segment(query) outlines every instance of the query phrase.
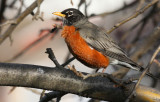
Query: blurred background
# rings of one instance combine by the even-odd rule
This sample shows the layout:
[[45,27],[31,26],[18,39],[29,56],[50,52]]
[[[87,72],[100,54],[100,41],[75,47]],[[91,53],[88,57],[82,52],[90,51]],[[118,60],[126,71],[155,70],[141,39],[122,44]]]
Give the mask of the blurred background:
[[[33,16],[30,14],[23,20],[20,23],[12,33],[11,36],[4,40],[0,45],[0,62],[20,63],[27,64],[31,64],[47,66],[51,67],[55,66],[53,62],[49,59],[47,54],[45,54],[46,48],[52,48],[59,63],[63,63],[71,56],[65,43],[63,38],[61,38],[61,29],[58,29],[54,32],[50,33],[51,29],[53,29],[53,24],[61,25],[61,18],[56,18],[58,17],[51,14],[54,12],[61,11],[68,8],[76,8],[83,12],[84,14],[88,16],[89,21],[107,30],[114,26],[117,23],[125,19],[133,14],[141,8],[148,4],[151,0],[85,0],[44,0],[41,5],[40,9],[40,13],[43,17],[44,21],[40,19],[36,20],[32,20]],[[128,54],[130,56],[138,50],[136,49],[141,50],[141,46],[145,43],[146,39],[150,37],[155,28],[159,22],[159,8],[155,10],[155,8],[160,7],[158,3],[142,14],[121,26],[110,34],[118,43]],[[0,102],[38,102],[41,94],[42,90],[31,89],[27,88],[17,87],[16,88],[10,87],[0,87]],[[0,17],[0,25],[4,24],[7,20],[11,21],[15,19],[32,4],[36,0],[0,0],[0,9],[1,13]],[[151,45],[148,45],[149,49],[144,53],[137,57],[133,59],[141,65],[146,66],[155,50],[160,43],[160,37],[156,42]],[[83,98],[76,95],[71,94],[67,94],[62,98],[61,102],[91,102],[89,98]],[[75,66],[78,71],[91,73],[93,70],[83,65],[76,60],[75,60],[70,64]],[[149,86],[153,86],[159,89],[159,82],[158,82],[147,77],[145,77],[142,81],[143,84]],[[4,36],[3,35],[10,25],[11,24],[7,24],[0,27],[0,37]],[[119,69],[117,66],[109,66],[106,71],[107,73],[111,73]],[[152,72],[156,75],[158,75],[160,69],[157,70],[158,64],[153,64],[154,67]],[[137,71],[129,71],[128,75],[132,75],[137,74]],[[37,7],[33,12],[35,13],[37,11]],[[11,93],[9,92],[13,89]]]

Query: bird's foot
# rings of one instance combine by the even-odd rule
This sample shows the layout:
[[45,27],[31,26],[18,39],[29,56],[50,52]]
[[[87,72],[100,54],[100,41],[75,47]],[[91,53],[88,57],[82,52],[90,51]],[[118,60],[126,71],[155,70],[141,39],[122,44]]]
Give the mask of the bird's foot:
[[72,71],[78,76],[84,78],[82,79],[86,79],[90,77],[102,76],[102,77],[106,76],[105,77],[108,75],[103,73],[99,73],[89,74],[85,75],[80,72],[79,72],[76,70],[74,65],[72,66],[68,65],[68,68]]
[[98,77],[96,76],[106,77],[111,81],[114,83],[115,83],[115,87],[124,87],[124,86],[123,82],[120,81],[116,79],[111,75],[106,73],[99,73],[89,74],[85,75],[80,72],[79,72],[76,70],[74,65],[72,66],[68,65],[68,68],[72,71],[78,76],[84,79],[84,80],[90,77]]
[[68,67],[71,71],[72,71],[78,76],[83,78],[85,75],[80,72],[79,72],[76,70],[74,65],[70,66],[69,64]]

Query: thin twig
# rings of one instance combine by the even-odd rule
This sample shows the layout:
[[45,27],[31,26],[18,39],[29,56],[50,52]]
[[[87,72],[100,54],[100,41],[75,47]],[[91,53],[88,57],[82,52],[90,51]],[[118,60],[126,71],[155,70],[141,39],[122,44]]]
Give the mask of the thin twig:
[[91,0],[90,1],[87,5],[87,1],[85,0],[84,4],[85,4],[84,10],[85,14],[85,15],[88,19],[88,14],[87,9],[91,3]]
[[152,11],[151,9],[149,12],[140,22],[143,21],[141,27],[140,27],[138,32],[137,30],[137,35],[131,43],[133,43],[133,44],[137,42],[139,39],[139,38],[141,35],[144,28],[147,23],[148,21],[149,23],[149,21],[153,16],[153,15],[157,13],[156,10],[156,5],[153,5]]
[[[28,15],[37,7],[37,1],[33,2],[21,15],[16,19],[16,23],[18,23],[13,25],[12,23],[8,28],[4,33],[5,34],[1,34],[3,35],[0,37],[0,43],[1,45],[3,41],[9,36],[10,36],[19,23]],[[39,0],[41,4],[43,1],[43,0]]]
[[154,63],[156,63],[160,68],[160,62],[158,60],[154,59]]
[[[32,20],[36,20],[41,19],[41,21],[45,21],[44,20],[39,14],[40,14],[40,8],[41,0],[36,0],[37,2],[37,10],[32,19]],[[42,15],[43,17],[43,14]]]
[[139,0],[139,4],[137,8],[136,7],[136,11],[139,11],[142,7],[142,6],[145,2],[145,0]]
[[159,46],[153,55],[150,61],[149,65],[151,65],[153,62],[155,58],[160,51],[160,46]]
[[78,9],[79,9],[82,4],[85,3],[85,0],[79,0]]
[[45,53],[47,53],[49,58],[53,61],[57,68],[63,68],[59,63],[56,58],[51,48],[47,48]]
[[129,96],[125,102],[129,102],[129,101],[132,97],[134,95],[135,91],[139,85],[142,79],[149,70],[149,69],[155,58],[160,51],[160,46],[159,46],[154,53],[149,63],[145,69],[142,73],[140,77],[135,86],[135,87],[132,92]]
[[64,62],[65,62],[69,59],[71,55],[70,51],[68,51],[68,52],[65,58],[64,57]]
[[42,90],[41,94],[40,95],[40,101],[42,98],[45,94],[45,91],[47,90]]
[[[127,40],[128,35],[129,37],[129,32],[130,32],[136,28],[137,26],[138,28],[138,24],[139,26],[142,22],[141,28],[140,26],[139,31],[137,31],[137,35],[139,35],[134,39],[136,40],[131,41],[134,43],[138,40],[140,35],[141,33],[142,35],[142,31],[144,28],[146,22],[147,24],[147,20],[148,22],[150,18],[153,17],[154,14],[157,14],[157,11],[155,10],[155,6],[151,9],[153,10],[150,10],[148,14],[145,16],[143,18],[130,28],[128,29],[130,30],[127,30],[121,39],[120,42],[123,42],[126,38]],[[144,25],[144,26],[143,27],[143,25]],[[145,22],[145,23],[144,23],[144,22]],[[139,33],[140,33],[140,34],[139,34]]]
[[143,13],[145,11],[150,7],[159,1],[160,0],[153,0],[153,1],[140,10],[135,13],[126,19],[114,25],[111,29],[107,30],[108,35],[109,34],[120,26],[133,19],[134,18],[135,18],[139,15]]
[[12,87],[9,92],[8,94],[11,94],[16,88],[17,87]]
[[7,20],[7,21],[0,25],[0,27],[7,26],[5,25],[13,24],[13,25],[17,24],[16,20]]
[[65,67],[67,65],[75,59],[75,57],[71,57],[73,58],[68,59],[66,62],[61,65],[61,66]]
[[19,16],[22,10],[22,8],[24,5],[24,0],[19,0],[20,4],[21,4],[18,10],[18,12],[16,16],[14,17],[17,18]]
[[30,91],[34,93],[35,94],[40,95],[42,93],[38,91],[38,90],[30,88],[25,88],[25,89]]
[[[0,23],[5,19],[4,14],[6,7],[6,2],[8,1],[4,0],[3,1],[1,0],[0,7]],[[1,34],[1,26],[0,28],[0,36]]]
[[[152,48],[155,43],[157,43],[157,41],[159,41],[160,36],[159,32],[160,34],[160,26],[157,26],[147,39],[144,40],[143,43],[144,41],[143,45],[139,45],[141,46],[141,49],[138,49],[133,55],[132,53],[131,59],[135,61],[137,61],[142,55],[146,53]],[[121,68],[121,69],[111,74],[114,75],[112,76],[119,78],[123,78],[129,70],[130,69],[125,68]]]
[[17,1],[18,0],[13,0],[9,5],[8,7],[13,8],[13,7]]
[[70,0],[71,5],[73,6],[74,5],[72,0]]
[[[40,42],[49,36],[53,34],[54,35],[54,33],[50,33],[49,30],[42,30],[40,34],[42,34],[43,33],[43,35],[39,37],[36,39],[34,41],[27,45],[26,47],[21,50],[20,52],[15,55],[10,59],[3,62],[10,62],[12,61],[19,58],[21,56],[26,53],[27,51],[34,47],[36,44],[40,43]],[[48,31],[46,32],[46,31]],[[45,33],[45,34],[44,34]]]
[[103,17],[108,15],[113,14],[126,9],[130,8],[136,4],[137,4],[138,0],[134,0],[132,3],[124,5],[124,6],[117,10],[111,12],[107,12],[96,15],[94,16],[102,16]]

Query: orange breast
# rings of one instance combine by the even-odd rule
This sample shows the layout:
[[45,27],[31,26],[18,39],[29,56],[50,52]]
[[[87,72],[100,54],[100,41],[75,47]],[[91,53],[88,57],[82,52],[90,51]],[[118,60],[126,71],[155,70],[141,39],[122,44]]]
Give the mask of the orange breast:
[[65,40],[71,52],[78,60],[84,64],[89,67],[96,68],[106,68],[108,66],[109,62],[109,58],[105,56],[96,50],[91,48],[80,35],[78,31],[77,32],[74,26],[64,26],[61,36],[64,38],[65,38]]

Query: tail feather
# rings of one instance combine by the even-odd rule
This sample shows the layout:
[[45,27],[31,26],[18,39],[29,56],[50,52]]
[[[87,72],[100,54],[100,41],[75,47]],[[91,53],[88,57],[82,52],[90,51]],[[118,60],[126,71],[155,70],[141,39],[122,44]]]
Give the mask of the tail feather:
[[[150,77],[158,80],[159,79],[160,79],[160,78],[157,77],[152,74],[148,72],[145,74]],[[139,67],[141,73],[142,72],[146,69],[139,65],[136,67]]]
[[[117,64],[128,68],[142,72],[146,69],[141,66],[132,61],[132,63],[129,63],[118,61]],[[156,79],[160,79],[160,78],[156,77],[152,74],[148,72],[147,71],[146,75],[152,78]]]

